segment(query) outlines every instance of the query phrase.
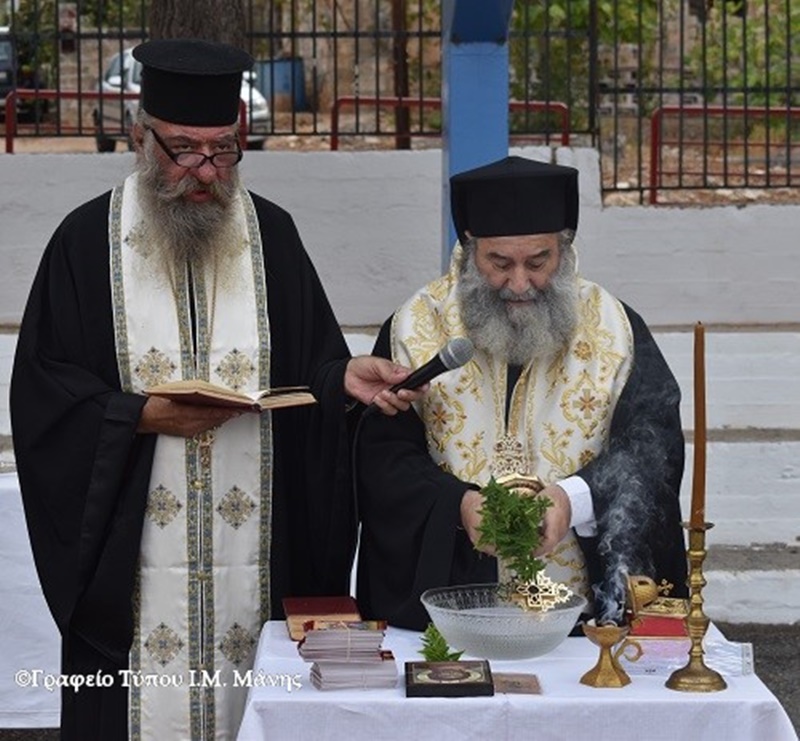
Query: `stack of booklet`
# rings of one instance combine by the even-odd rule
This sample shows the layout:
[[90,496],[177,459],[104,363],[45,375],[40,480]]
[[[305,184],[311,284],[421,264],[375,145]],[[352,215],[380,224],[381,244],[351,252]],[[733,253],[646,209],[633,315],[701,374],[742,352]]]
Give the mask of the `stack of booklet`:
[[314,620],[304,624],[305,636],[298,646],[299,653],[306,661],[313,662],[310,673],[310,680],[317,689],[353,689],[392,688],[396,686],[398,675],[395,659],[391,651],[381,649],[386,627],[385,621],[336,621]]

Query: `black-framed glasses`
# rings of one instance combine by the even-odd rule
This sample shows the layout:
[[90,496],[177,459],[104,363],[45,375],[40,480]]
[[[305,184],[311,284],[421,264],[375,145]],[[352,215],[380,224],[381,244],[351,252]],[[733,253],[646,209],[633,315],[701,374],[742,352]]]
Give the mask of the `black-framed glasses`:
[[235,150],[218,152],[211,155],[206,155],[200,152],[173,152],[153,128],[149,127],[145,130],[152,132],[156,141],[168,157],[177,165],[188,169],[201,167],[209,160],[213,166],[219,168],[227,168],[235,165],[243,158],[243,153],[237,141]]

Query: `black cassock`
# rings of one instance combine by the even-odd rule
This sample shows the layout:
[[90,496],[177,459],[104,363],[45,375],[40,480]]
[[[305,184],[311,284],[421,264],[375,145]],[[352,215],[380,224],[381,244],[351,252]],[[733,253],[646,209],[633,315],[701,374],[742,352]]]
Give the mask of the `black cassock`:
[[[497,581],[496,559],[477,552],[460,526],[460,501],[466,489],[479,487],[440,469],[428,455],[424,426],[414,410],[396,417],[365,416],[358,435],[358,499],[361,528],[358,562],[357,598],[365,617],[384,619],[400,627],[423,630],[430,620],[419,599],[424,590],[440,586]],[[678,495],[684,466],[684,442],[679,413],[680,389],[642,318],[625,306],[634,334],[634,355],[631,373],[614,411],[609,438],[603,452],[575,474],[583,477],[591,489],[598,530],[596,538],[577,537],[586,561],[590,584],[600,591],[595,600],[614,602],[625,597],[618,593],[618,567],[623,562],[631,574],[644,574],[674,584],[672,596],[685,596],[687,567]],[[373,353],[390,358],[390,322],[384,323]],[[620,528],[615,525],[620,508],[624,507],[626,527]]]
[[[121,392],[115,353],[109,273],[108,219],[109,193],[77,208],[62,222],[45,250],[24,314],[13,369],[10,400],[15,456],[35,561],[46,599],[62,636],[62,665],[64,673],[89,675],[100,671],[111,674],[127,667],[133,627],[131,603],[156,435],[134,434],[146,397]],[[271,618],[283,618],[280,600],[284,595],[347,594],[356,532],[349,464],[351,420],[346,417],[343,378],[349,350],[290,215],[266,200],[253,195],[264,245],[271,342],[271,386],[308,384],[321,404],[273,411],[273,467],[271,590]],[[118,678],[113,689],[99,693],[86,689],[63,693],[62,737],[82,741],[127,738],[127,695]]]

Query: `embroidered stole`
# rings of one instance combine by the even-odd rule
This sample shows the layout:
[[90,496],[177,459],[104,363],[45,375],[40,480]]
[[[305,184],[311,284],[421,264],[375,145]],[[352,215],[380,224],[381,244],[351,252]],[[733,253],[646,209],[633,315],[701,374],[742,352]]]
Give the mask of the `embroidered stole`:
[[[150,480],[134,609],[135,633],[130,656],[130,739],[234,739],[243,710],[247,686],[235,686],[235,675],[251,669],[260,628],[269,615],[270,516],[272,455],[270,414],[245,414],[214,431],[188,439],[159,434]],[[234,199],[242,249],[230,252],[223,281],[210,269],[203,275],[166,276],[159,268],[144,236],[135,174],[112,194],[110,220],[110,257],[117,356],[123,390],[136,393],[151,385],[177,379],[200,378],[241,391],[269,387],[270,346],[265,275],[261,238],[253,204],[245,189]]]
[[[477,349],[469,364],[438,377],[415,408],[425,424],[429,454],[439,466],[462,479],[483,486],[490,478],[510,474],[536,475],[546,484],[568,477],[595,457],[607,441],[612,413],[629,374],[633,345],[632,333],[621,303],[597,285],[579,278],[579,326],[569,347],[552,359],[536,360],[523,369],[512,394],[507,424],[506,420],[507,364]],[[462,250],[456,245],[449,273],[420,290],[394,315],[392,327],[392,353],[395,361],[416,368],[426,363],[450,338],[467,335],[460,318],[456,293],[457,279]],[[546,575],[591,599],[584,559],[572,530],[547,559]],[[501,564],[501,579],[506,574]]]

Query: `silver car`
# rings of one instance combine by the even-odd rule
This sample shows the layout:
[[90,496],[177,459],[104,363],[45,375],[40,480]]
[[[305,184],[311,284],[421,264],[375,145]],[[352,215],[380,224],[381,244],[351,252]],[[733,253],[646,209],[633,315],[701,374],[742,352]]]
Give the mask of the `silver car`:
[[[97,151],[102,152],[114,151],[117,139],[126,141],[131,149],[130,132],[138,110],[142,66],[140,62],[134,59],[130,48],[111,57],[99,86],[100,93],[116,94],[116,98],[111,95],[98,99],[93,114]],[[245,104],[248,125],[246,141],[248,149],[262,149],[269,131],[270,123],[270,111],[268,102],[257,88],[255,73],[251,71],[243,74],[241,90],[241,98]]]

